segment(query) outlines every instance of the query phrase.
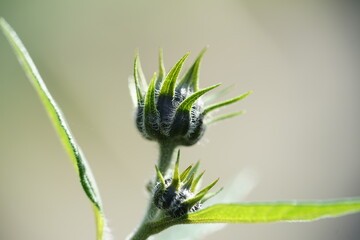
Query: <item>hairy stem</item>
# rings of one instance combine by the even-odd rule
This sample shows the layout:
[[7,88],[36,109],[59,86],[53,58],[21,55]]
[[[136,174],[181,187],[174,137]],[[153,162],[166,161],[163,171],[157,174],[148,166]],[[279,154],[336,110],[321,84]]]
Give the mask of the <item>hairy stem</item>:
[[161,142],[160,144],[159,142],[160,154],[158,164],[159,169],[162,174],[165,175],[167,170],[168,170],[171,165],[174,153],[177,146],[174,143],[170,142]]
[[[145,240],[150,236],[164,229],[165,228],[160,228],[154,227],[152,223],[156,222],[159,218],[159,210],[153,203],[152,198],[152,194],[149,199],[147,210],[141,223],[138,227],[128,238],[128,240]],[[158,167],[162,174],[165,175],[170,166],[171,166],[175,150],[177,146],[173,143],[169,142],[161,142],[159,144],[160,152],[158,162]],[[154,182],[150,183],[152,188],[157,181],[157,177],[155,177]]]
[[141,224],[137,230],[127,239],[130,240],[145,240],[152,235],[151,230],[150,228],[149,230],[148,224],[144,223],[146,224]]

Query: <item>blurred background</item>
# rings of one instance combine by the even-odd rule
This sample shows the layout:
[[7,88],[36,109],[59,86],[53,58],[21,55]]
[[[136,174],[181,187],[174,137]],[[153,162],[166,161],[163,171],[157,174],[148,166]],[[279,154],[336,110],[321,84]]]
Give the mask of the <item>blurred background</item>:
[[[202,142],[191,148],[182,148],[182,167],[202,159],[202,168],[206,170],[205,184],[218,177],[222,186],[228,185],[241,170],[250,169],[258,178],[258,184],[244,200],[249,201],[262,201],[296,199],[324,199],[360,196],[360,166],[360,80],[360,6],[359,1],[348,1],[214,0],[183,1],[139,0],[128,1],[102,0],[0,0],[0,13],[15,29],[25,44],[50,90],[62,109],[92,168],[101,192],[107,216],[115,239],[124,239],[141,220],[147,201],[144,185],[153,174],[157,155],[157,145],[142,138],[134,127],[132,103],[128,91],[127,81],[132,72],[134,52],[139,49],[144,71],[148,78],[157,70],[157,51],[162,46],[167,70],[187,51],[192,51],[187,63],[187,68],[204,46],[211,45],[203,60],[201,72],[201,87],[206,87],[222,81],[223,87],[235,85],[228,98],[250,90],[255,92],[241,102],[222,110],[222,114],[241,109],[247,109],[247,114],[209,127]],[[82,191],[75,172],[59,141],[38,97],[25,76],[4,36],[0,34],[0,240],[41,239],[95,239],[95,227],[91,206]],[[360,214],[334,219],[329,219],[308,223],[245,224],[231,225],[205,239],[299,239],[354,240],[360,237]]]

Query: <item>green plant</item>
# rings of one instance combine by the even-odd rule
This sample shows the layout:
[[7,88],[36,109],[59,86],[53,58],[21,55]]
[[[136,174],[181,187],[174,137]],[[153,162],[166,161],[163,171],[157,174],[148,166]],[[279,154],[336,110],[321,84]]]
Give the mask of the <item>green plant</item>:
[[[180,153],[174,161],[173,156],[179,146],[185,145],[189,146],[195,144],[201,137],[208,124],[244,113],[240,112],[213,118],[206,118],[208,113],[223,106],[234,103],[248,96],[251,91],[224,102],[212,105],[204,106],[200,99],[202,95],[219,86],[219,84],[202,90],[198,88],[200,62],[204,52],[203,50],[193,65],[177,85],[176,82],[188,53],[166,74],[163,62],[162,52],[160,52],[160,66],[158,76],[154,75],[148,87],[140,66],[139,56],[135,56],[134,71],[134,77],[130,82],[131,91],[137,111],[136,124],[140,132],[145,138],[158,142],[160,151],[158,164],[155,168],[156,176],[148,185],[150,197],[148,207],[143,220],[137,229],[128,238],[133,240],[145,239],[172,226],[181,224],[218,223],[248,223],[290,221],[308,221],[328,217],[336,217],[346,214],[360,211],[360,198],[308,202],[302,201],[250,203],[217,204],[202,208],[201,205],[220,191],[209,193],[210,189],[216,184],[217,180],[203,189],[199,191],[198,186],[203,173],[196,175],[200,163],[190,166],[180,173],[179,168]],[[91,203],[94,211],[97,225],[97,239],[101,240],[110,238],[106,231],[107,226],[99,192],[89,166],[79,146],[72,135],[65,119],[59,108],[47,88],[27,51],[15,32],[4,19],[0,19],[0,27],[12,46],[19,61],[42,101],[68,153],[77,172],[84,191]],[[211,97],[216,98],[217,94]]]

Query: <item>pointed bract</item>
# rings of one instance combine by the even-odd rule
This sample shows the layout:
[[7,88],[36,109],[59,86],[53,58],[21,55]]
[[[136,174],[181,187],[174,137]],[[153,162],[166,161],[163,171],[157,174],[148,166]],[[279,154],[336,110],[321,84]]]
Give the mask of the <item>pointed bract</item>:
[[224,106],[234,103],[243,99],[253,92],[251,91],[248,92],[243,94],[237,97],[220,103],[212,105],[212,106],[207,107],[204,111],[204,115],[205,115],[210,112]]
[[195,178],[193,182],[190,190],[193,192],[195,192],[196,189],[198,184],[205,172],[204,170],[202,173]]
[[146,133],[151,136],[156,136],[156,131],[155,131],[158,127],[159,123],[158,122],[158,113],[156,108],[155,99],[155,88],[156,74],[155,72],[148,88],[148,90],[145,97],[144,116],[143,115],[144,119],[145,129]]
[[186,189],[190,190],[194,179],[194,174],[190,176],[189,177],[184,183],[183,188]]
[[220,84],[216,84],[216,85],[200,90],[194,93],[183,101],[178,107],[176,110],[177,113],[182,111],[189,112],[190,112],[192,106],[195,102],[197,100],[204,94],[209,91],[219,86],[220,86]]
[[[151,113],[149,114],[153,114],[157,113],[155,101],[155,87],[156,73],[154,73],[154,74],[151,81],[149,86],[148,89],[145,99],[145,105],[144,109],[145,113],[145,118],[146,118],[146,114]],[[146,121],[146,119],[144,120]]]
[[170,71],[167,75],[163,83],[160,91],[160,95],[168,96],[173,97],[177,78],[184,63],[189,54],[190,53],[187,53],[180,59]]
[[218,194],[223,190],[223,187],[218,190],[219,191],[208,193],[202,198],[200,202],[202,203],[200,204],[202,204],[208,200],[214,197]]
[[130,77],[129,77],[128,81],[128,85],[130,94],[134,107],[137,107],[139,105],[139,101],[137,95],[137,91],[135,83],[133,76],[132,76]]
[[237,112],[224,115],[212,118],[206,121],[205,122],[206,126],[207,125],[223,120],[231,118],[237,116],[247,113],[246,112],[245,110],[240,110],[242,111]]
[[213,186],[217,183],[219,179],[216,180],[212,183],[203,189],[195,195],[196,196],[192,198],[185,201],[184,203],[189,205],[189,207],[191,207],[193,206],[200,201]]
[[165,181],[163,176],[157,166],[155,165],[156,172],[157,174],[157,178],[161,184],[162,189],[163,191],[166,187]]
[[166,73],[163,59],[163,50],[161,47],[159,50],[159,73],[156,83],[155,87],[156,89],[160,89],[161,87],[162,82],[165,77]]
[[189,174],[189,176],[194,175],[196,174],[198,169],[200,165],[200,161],[197,161],[196,163],[190,171]]
[[148,86],[147,85],[146,79],[141,66],[140,58],[138,53],[137,52],[136,61],[137,61],[136,64],[136,75],[138,79],[140,85],[143,90],[147,89]]
[[207,49],[207,47],[201,51],[201,52],[194,63],[179,83],[177,87],[178,88],[188,88],[193,92],[194,92],[198,91],[199,87],[199,74],[200,64],[203,56]]
[[136,92],[138,103],[139,105],[142,101],[143,103],[143,92],[140,86],[140,79],[138,70],[139,66],[139,56],[137,55],[135,56],[134,65],[134,77]]
[[219,181],[219,178],[217,179],[206,187],[202,189],[202,190],[197,193],[195,197],[198,196],[204,195],[203,196]]
[[180,176],[180,180],[183,181],[188,177],[190,170],[191,172],[192,166],[191,164],[190,166],[183,171]]
[[229,93],[234,87],[235,86],[231,85],[215,93],[204,96],[203,101],[206,107],[207,106],[211,104],[215,101]]
[[172,188],[173,187],[177,190],[179,189],[180,185],[179,167],[180,151],[180,149],[178,152],[177,159],[175,164],[173,176],[171,184]]

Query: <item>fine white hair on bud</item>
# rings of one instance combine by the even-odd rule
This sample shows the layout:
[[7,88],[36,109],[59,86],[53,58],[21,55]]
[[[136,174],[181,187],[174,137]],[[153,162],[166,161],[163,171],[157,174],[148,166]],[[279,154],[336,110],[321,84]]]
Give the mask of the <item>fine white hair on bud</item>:
[[179,152],[175,166],[173,176],[165,179],[157,167],[156,168],[158,182],[155,185],[153,192],[153,202],[156,207],[164,211],[168,215],[175,218],[180,217],[188,213],[198,211],[201,207],[203,202],[204,202],[218,193],[208,194],[208,191],[217,183],[218,179],[200,191],[196,192],[199,182],[202,177],[204,172],[196,176],[199,165],[199,162],[194,166],[191,165],[180,174],[179,171]]
[[[135,100],[136,104],[136,125],[140,133],[147,139],[162,142],[170,142],[174,145],[180,145],[189,146],[198,142],[203,135],[208,124],[216,121],[225,119],[240,114],[236,113],[205,120],[209,113],[221,107],[238,101],[246,97],[250,92],[244,94],[238,97],[217,104],[206,106],[201,98],[206,93],[221,85],[219,84],[203,89],[199,90],[199,70],[202,57],[206,50],[206,47],[199,55],[194,63],[181,79],[177,82],[180,72],[189,53],[185,54],[166,75],[161,49],[159,55],[159,74],[154,74],[148,86],[141,68],[140,60],[137,54],[134,62],[134,73],[130,88],[131,94]],[[216,93],[213,98],[216,98]]]

